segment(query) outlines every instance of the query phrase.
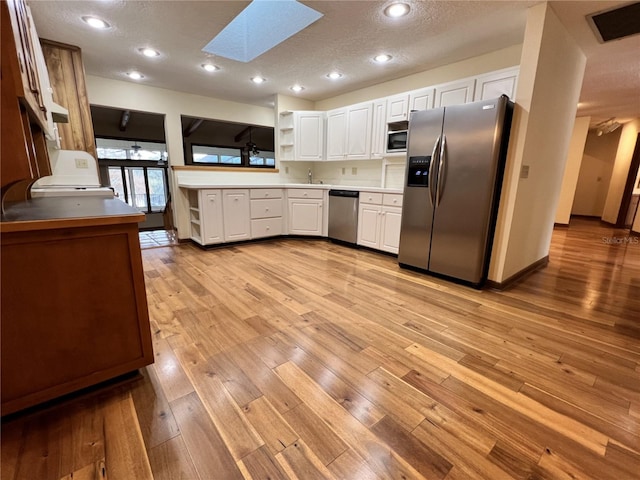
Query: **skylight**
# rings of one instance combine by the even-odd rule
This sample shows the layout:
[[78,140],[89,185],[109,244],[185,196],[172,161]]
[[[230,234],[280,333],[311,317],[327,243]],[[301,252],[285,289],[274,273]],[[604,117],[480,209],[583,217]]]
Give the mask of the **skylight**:
[[203,51],[241,62],[249,62],[305,28],[324,15],[294,0],[254,0],[214,38],[204,47]]

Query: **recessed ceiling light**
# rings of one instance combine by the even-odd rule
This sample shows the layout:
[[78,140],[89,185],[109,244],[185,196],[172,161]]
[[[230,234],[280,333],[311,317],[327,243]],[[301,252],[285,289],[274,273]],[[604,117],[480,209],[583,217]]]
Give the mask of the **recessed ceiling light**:
[[139,80],[145,77],[140,73],[136,71],[130,71],[132,72],[128,72],[127,74],[131,79],[138,80]]
[[396,18],[404,16],[408,14],[410,9],[409,5],[405,3],[393,3],[385,8],[384,14],[389,17]]
[[301,92],[305,88],[300,85],[296,84],[289,88],[293,91],[297,93]]
[[374,61],[378,63],[385,63],[391,60],[392,58],[392,56],[387,54],[381,54],[374,57]]
[[141,48],[140,47],[139,52],[145,56],[151,58],[160,56],[160,52],[154,49],[150,48]]
[[251,81],[257,84],[265,83],[266,79],[260,76],[256,76],[251,78]]
[[201,64],[202,68],[209,72],[213,72],[218,70],[219,68],[218,66],[208,63],[206,64]]
[[110,25],[105,21],[97,17],[91,16],[84,16],[83,15],[82,20],[90,26],[97,29],[105,29],[110,28]]
[[344,75],[340,74],[342,73],[336,72],[335,71],[328,74],[327,73],[327,77],[333,80],[341,78]]

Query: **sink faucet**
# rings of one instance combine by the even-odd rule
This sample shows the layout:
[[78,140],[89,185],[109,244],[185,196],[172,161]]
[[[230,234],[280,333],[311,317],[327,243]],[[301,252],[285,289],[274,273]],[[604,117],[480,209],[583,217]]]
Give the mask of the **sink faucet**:
[[312,184],[313,177],[312,175],[312,171],[310,168],[308,171],[308,184]]

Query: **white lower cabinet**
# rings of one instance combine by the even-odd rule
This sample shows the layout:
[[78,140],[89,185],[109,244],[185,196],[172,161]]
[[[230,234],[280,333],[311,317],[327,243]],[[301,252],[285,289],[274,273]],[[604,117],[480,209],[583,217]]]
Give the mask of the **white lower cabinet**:
[[283,194],[281,189],[251,189],[250,195],[251,199],[251,238],[261,238],[281,235],[284,233],[283,228]]
[[222,200],[222,195],[221,190],[204,189],[202,190],[188,190],[191,239],[202,245],[209,245],[224,242],[223,227]]
[[289,189],[288,194],[288,211],[289,233],[296,235],[322,236],[324,232],[324,191],[317,189]]
[[365,192],[361,192],[359,208],[357,244],[392,253],[398,253],[400,235],[402,195],[398,194],[385,194]]
[[248,189],[235,190],[235,189],[223,190],[223,207],[224,229],[224,240],[227,242],[233,241],[246,240],[251,238],[250,208],[250,198]]

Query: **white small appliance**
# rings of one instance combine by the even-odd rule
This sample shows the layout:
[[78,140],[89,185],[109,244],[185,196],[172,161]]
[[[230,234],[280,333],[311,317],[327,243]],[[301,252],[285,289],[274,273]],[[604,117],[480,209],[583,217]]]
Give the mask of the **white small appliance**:
[[52,175],[40,178],[34,183],[31,189],[31,197],[72,196],[93,196],[114,197],[114,190],[109,187],[102,187],[100,183],[97,162],[93,156],[86,152],[82,151],[62,150],[50,149],[50,162],[52,169]]

